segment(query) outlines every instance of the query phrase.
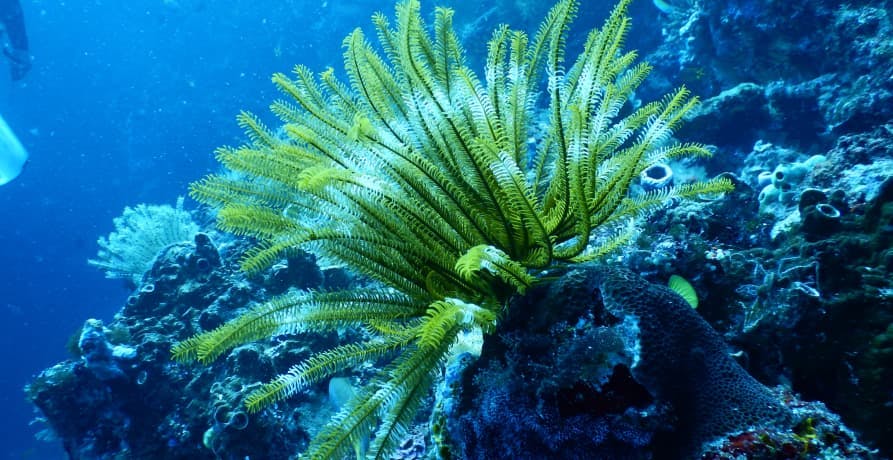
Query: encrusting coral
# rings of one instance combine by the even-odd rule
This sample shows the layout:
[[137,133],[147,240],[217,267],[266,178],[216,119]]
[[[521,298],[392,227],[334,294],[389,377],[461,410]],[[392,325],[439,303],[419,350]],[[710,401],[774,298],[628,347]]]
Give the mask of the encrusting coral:
[[[535,284],[541,271],[556,265],[596,260],[624,244],[635,234],[632,222],[678,199],[731,190],[731,181],[721,179],[676,185],[633,196],[629,190],[644,169],[672,158],[709,155],[702,145],[673,143],[670,136],[697,102],[683,87],[659,101],[632,107],[626,105],[651,68],[621,47],[631,22],[625,13],[630,0],[621,0],[602,28],[591,32],[579,57],[566,68],[564,42],[579,3],[569,0],[556,3],[533,38],[500,25],[490,38],[483,80],[465,65],[464,53],[451,26],[452,10],[437,8],[432,31],[421,20],[418,0],[399,3],[394,27],[381,13],[373,17],[383,58],[358,28],[343,41],[347,83],[338,80],[331,69],[318,75],[299,65],[291,78],[279,73],[272,80],[288,98],[274,103],[271,108],[285,123],[280,137],[247,112],[238,118],[252,142],[247,146],[219,149],[218,158],[231,172],[210,176],[192,186],[192,197],[217,209],[219,228],[258,240],[242,261],[243,269],[255,273],[294,251],[308,250],[327,263],[343,264],[377,281],[380,287],[332,292],[299,292],[275,298],[217,329],[190,338],[173,347],[175,360],[208,363],[240,344],[280,334],[363,326],[368,332],[368,341],[340,346],[318,354],[246,396],[247,409],[254,412],[335,373],[367,361],[387,360],[388,364],[317,434],[306,452],[309,458],[335,458],[350,454],[356,441],[372,435],[369,457],[386,458],[398,447],[460,331],[493,331],[509,298]],[[550,120],[547,132],[534,149],[528,143],[537,102],[546,102]]]

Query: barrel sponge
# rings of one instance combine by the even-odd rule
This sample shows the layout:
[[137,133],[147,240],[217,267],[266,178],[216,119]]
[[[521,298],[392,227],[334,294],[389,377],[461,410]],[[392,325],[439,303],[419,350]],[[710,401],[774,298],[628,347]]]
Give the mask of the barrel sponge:
[[787,420],[789,416],[788,411],[766,387],[752,377],[729,355],[727,347],[721,336],[678,295],[666,287],[648,282],[639,276],[623,269],[601,266],[590,273],[596,289],[607,312],[619,318],[634,317],[638,322],[639,355],[631,370],[633,377],[657,398],[669,402],[675,409],[680,424],[677,428],[678,434],[689,433],[689,448],[697,449],[700,444],[728,434]]

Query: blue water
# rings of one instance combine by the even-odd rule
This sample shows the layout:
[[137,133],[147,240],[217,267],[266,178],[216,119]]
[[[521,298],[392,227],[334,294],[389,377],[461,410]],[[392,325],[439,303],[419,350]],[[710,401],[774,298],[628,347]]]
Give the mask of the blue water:
[[[21,388],[36,372],[68,357],[64,346],[70,335],[89,317],[110,320],[129,293],[120,281],[103,279],[103,274],[85,263],[97,253],[96,238],[112,230],[112,220],[126,206],[142,202],[171,204],[187,190],[187,184],[216,168],[212,152],[219,145],[239,143],[240,132],[233,119],[240,109],[263,112],[275,96],[269,77],[275,71],[287,71],[299,61],[320,69],[340,63],[340,40],[355,24],[366,23],[372,7],[334,9],[319,2],[230,0],[223,9],[206,0],[48,1],[23,1],[34,66],[23,82],[9,82],[5,61],[0,62],[0,111],[32,156],[21,177],[0,189],[0,388],[4,415],[0,421],[0,454],[5,458],[63,458],[60,447],[33,440],[40,427],[27,426],[33,415]],[[336,14],[345,20],[326,20]]]
[[[24,398],[23,386],[39,371],[68,357],[64,344],[88,317],[110,320],[130,293],[121,281],[104,279],[102,272],[85,264],[97,251],[96,238],[112,231],[112,221],[126,206],[140,203],[171,204],[187,191],[189,183],[218,168],[212,152],[217,146],[240,143],[241,133],[233,118],[242,109],[266,115],[266,106],[276,97],[269,75],[301,63],[318,70],[341,65],[341,38],[357,25],[368,27],[371,12],[392,9],[391,1],[229,0],[223,3],[206,0],[22,1],[34,63],[31,71],[21,83],[8,80],[5,61],[0,62],[0,113],[17,133],[32,158],[20,178],[0,188],[0,393],[4,414],[0,423],[0,453],[5,458],[64,459],[60,446],[35,440],[33,435],[44,426],[28,426],[35,414]],[[457,12],[457,24],[470,24],[483,7]],[[583,12],[601,19],[613,1]],[[483,29],[512,18],[488,17],[477,24]]]

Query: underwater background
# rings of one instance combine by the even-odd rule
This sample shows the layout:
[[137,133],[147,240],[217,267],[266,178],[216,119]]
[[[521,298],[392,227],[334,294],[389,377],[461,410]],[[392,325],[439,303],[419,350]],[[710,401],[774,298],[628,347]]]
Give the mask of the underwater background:
[[[698,312],[751,361],[742,362],[757,379],[768,385],[788,385],[806,401],[822,401],[843,418],[833,429],[841,458],[890,458],[893,385],[893,295],[891,238],[893,223],[893,184],[893,4],[880,0],[843,4],[831,1],[722,0],[713,2],[635,0],[629,11],[634,25],[626,43],[656,68],[636,96],[649,101],[684,83],[706,104],[678,136],[716,146],[714,157],[678,167],[677,177],[710,177],[729,171],[738,177],[732,203],[723,208],[659,215],[623,257],[628,266],[654,282],[679,272],[692,281],[703,300]],[[267,108],[278,94],[269,77],[301,63],[316,71],[342,68],[342,38],[358,26],[369,32],[372,12],[393,13],[393,2],[380,0],[344,1],[205,0],[53,1],[22,0],[34,66],[21,82],[0,79],[0,112],[28,150],[31,159],[21,176],[0,188],[0,395],[5,413],[0,425],[0,449],[5,458],[68,459],[59,439],[50,436],[22,389],[44,369],[75,358],[68,350],[89,317],[111,323],[135,292],[134,287],[87,264],[99,251],[96,240],[114,230],[113,221],[128,206],[176,203],[192,182],[220,168],[212,153],[218,146],[243,144],[245,136],[234,116],[247,110],[276,125]],[[491,29],[502,22],[533,32],[552,2],[505,0],[466,1],[423,1],[423,14],[430,18],[434,4],[456,9],[454,22],[473,69],[481,70]],[[571,57],[580,47],[587,31],[602,24],[614,1],[583,1],[568,43]],[[848,220],[842,224],[803,219],[820,201],[838,207]],[[766,192],[778,167],[798,180]],[[859,442],[882,450],[867,454],[843,426],[853,429]],[[807,446],[815,436],[811,428],[797,434]],[[197,211],[195,219],[207,230],[212,219]],[[801,198],[805,189],[821,189],[822,197]],[[185,209],[196,210],[200,205],[186,198]],[[109,451],[84,449],[82,459],[96,453]],[[287,451],[268,458],[287,458]]]
[[339,2],[337,8],[320,2],[230,1],[221,4],[207,1],[22,1],[34,66],[22,82],[3,81],[0,111],[30,153],[30,161],[21,177],[3,187],[0,195],[2,274],[0,285],[3,371],[0,378],[5,409],[0,448],[10,458],[65,458],[59,447],[46,451],[27,424],[34,414],[22,395],[22,386],[42,368],[67,356],[65,344],[89,316],[109,320],[130,294],[120,280],[105,280],[103,273],[85,263],[97,253],[96,239],[112,230],[112,219],[126,207],[142,203],[172,203],[187,192],[187,184],[216,168],[212,150],[226,143],[235,143],[242,133],[234,118],[241,109],[263,112],[276,91],[269,83],[270,75],[303,62],[318,68],[340,64],[340,38],[382,6],[376,2]]

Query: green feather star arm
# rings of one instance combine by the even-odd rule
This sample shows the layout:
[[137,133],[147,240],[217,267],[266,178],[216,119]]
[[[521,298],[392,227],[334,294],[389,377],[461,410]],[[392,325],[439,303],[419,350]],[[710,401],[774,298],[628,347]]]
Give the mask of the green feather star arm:
[[211,362],[229,350],[239,345],[275,335],[308,331],[326,331],[352,325],[360,325],[369,321],[391,321],[425,315],[425,308],[418,305],[417,301],[403,294],[387,290],[322,292],[312,291],[281,296],[258,306],[221,327],[198,335],[176,345],[172,350],[174,359],[181,361],[199,361],[203,363]]
[[409,330],[383,338],[373,340],[359,344],[347,344],[322,352],[315,354],[305,361],[292,367],[285,373],[278,376],[258,389],[251,392],[245,399],[245,404],[249,412],[256,412],[273,403],[287,398],[317,382],[329,377],[342,370],[358,366],[365,362],[371,362],[391,356],[396,352],[407,346],[415,336],[415,330]]

